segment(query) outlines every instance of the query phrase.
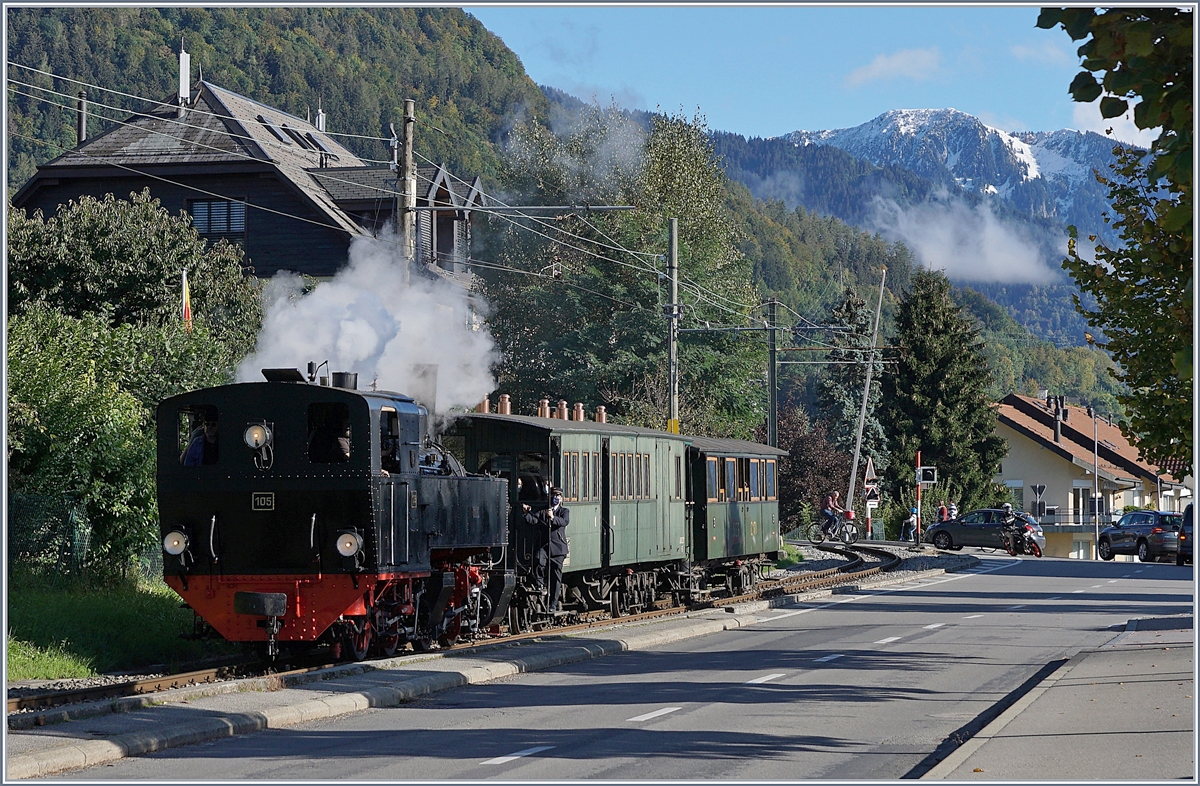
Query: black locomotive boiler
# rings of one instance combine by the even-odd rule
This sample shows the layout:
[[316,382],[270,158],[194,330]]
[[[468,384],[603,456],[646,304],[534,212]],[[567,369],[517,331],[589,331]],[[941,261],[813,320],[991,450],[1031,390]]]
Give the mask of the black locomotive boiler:
[[417,650],[481,630],[504,618],[515,577],[500,561],[508,541],[508,480],[466,473],[453,455],[429,440],[427,411],[410,397],[395,393],[355,390],[354,374],[333,374],[332,385],[314,384],[296,369],[265,369],[265,382],[234,384],[186,393],[163,400],[157,408],[158,502],[166,581],[208,625],[227,640],[258,643],[273,657],[280,646],[328,642],[358,660],[372,648],[387,656],[408,642]]

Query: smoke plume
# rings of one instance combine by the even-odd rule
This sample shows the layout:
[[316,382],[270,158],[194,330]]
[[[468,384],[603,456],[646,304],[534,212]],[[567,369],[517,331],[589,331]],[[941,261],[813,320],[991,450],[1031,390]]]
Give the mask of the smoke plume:
[[[359,389],[378,388],[412,395],[428,407],[442,414],[455,407],[472,407],[496,387],[492,369],[497,359],[491,335],[480,326],[472,326],[472,304],[465,290],[446,281],[410,273],[408,262],[399,256],[395,234],[377,239],[357,237],[350,244],[348,264],[333,278],[305,294],[302,278],[284,271],[272,278],[265,290],[265,318],[255,351],[239,365],[238,381],[262,381],[261,369],[275,367],[304,369],[308,361],[328,361],[330,371],[357,372]],[[436,401],[426,400],[432,387],[429,366],[436,366]]]

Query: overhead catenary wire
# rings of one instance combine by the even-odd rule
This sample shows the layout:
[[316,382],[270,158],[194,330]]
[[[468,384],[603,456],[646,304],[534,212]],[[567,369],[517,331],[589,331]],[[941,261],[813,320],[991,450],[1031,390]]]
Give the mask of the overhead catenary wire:
[[[698,301],[707,303],[711,306],[743,318],[747,316],[742,312],[731,309],[713,299],[718,298],[745,309],[750,307],[749,305],[703,287],[687,279],[682,282],[687,292]],[[12,65],[54,78],[102,91],[144,102],[160,108],[176,108],[175,104],[148,98],[74,79],[11,61],[7,61]],[[658,270],[613,259],[581,247],[567,244],[533,228],[524,225],[502,214],[500,217],[527,231],[531,231],[551,241],[601,260],[627,266],[659,277],[663,274]],[[176,118],[156,117],[160,120],[185,128],[192,128],[225,135],[230,138],[244,140],[264,147],[264,141],[251,137],[236,134],[227,129],[219,130],[184,122]],[[254,156],[224,149],[165,133],[156,129],[150,129],[150,132],[228,154],[258,161]],[[535,222],[583,242],[605,246],[594,239],[567,232],[558,227],[533,217],[525,216]],[[11,83],[61,97],[68,100],[75,100],[74,96],[41,86],[10,79]],[[337,229],[345,228],[303,218],[260,206],[247,203],[251,207],[315,224]],[[381,188],[339,178],[327,174],[323,175],[333,181],[363,187],[389,195],[395,193]],[[660,255],[655,255],[644,252],[636,252],[619,245],[607,246],[612,250],[628,254],[636,259],[640,256],[660,258]],[[70,112],[73,107],[55,102],[45,97],[19,91],[12,91],[34,100],[45,101]],[[122,112],[145,115],[135,109],[130,109],[92,100],[91,105]],[[201,115],[215,117],[223,121],[228,118],[217,114],[193,108],[188,112]],[[102,115],[98,116],[105,121],[127,126],[135,124]],[[193,188],[196,192],[225,199],[223,195],[197,188]],[[357,135],[344,135],[379,141],[389,141],[385,138]],[[115,164],[118,168],[141,174],[148,174],[131,167]],[[291,149],[290,145],[266,141],[266,145],[274,145],[281,149]],[[296,165],[279,161],[272,161],[277,167],[286,168]],[[466,181],[450,172],[451,177],[466,185]],[[21,135],[14,135],[35,142],[45,142]],[[175,182],[165,178],[151,176],[163,182]],[[588,227],[597,230],[590,223],[579,219]],[[420,155],[425,161],[436,166],[432,160]],[[433,182],[429,177],[421,176],[427,182]],[[502,202],[494,197],[488,197],[495,201]],[[606,236],[608,240],[615,242],[612,237]],[[64,150],[63,146],[53,145]]]

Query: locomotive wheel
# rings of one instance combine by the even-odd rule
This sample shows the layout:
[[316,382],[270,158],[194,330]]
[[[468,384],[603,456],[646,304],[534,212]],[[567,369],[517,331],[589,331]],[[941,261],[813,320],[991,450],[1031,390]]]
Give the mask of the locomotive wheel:
[[350,627],[344,637],[346,654],[353,660],[357,662],[364,660],[369,650],[372,639],[371,627],[368,622],[364,621],[360,630],[355,626]]
[[377,636],[376,643],[380,654],[384,657],[393,657],[398,650],[402,640],[399,633]]
[[427,652],[433,650],[433,640],[431,636],[427,635],[421,635],[411,641],[414,652]]

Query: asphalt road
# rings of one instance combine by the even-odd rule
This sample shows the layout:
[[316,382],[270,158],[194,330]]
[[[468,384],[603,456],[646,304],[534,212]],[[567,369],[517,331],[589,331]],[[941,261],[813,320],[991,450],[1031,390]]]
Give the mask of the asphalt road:
[[984,563],[973,571],[775,610],[770,621],[649,651],[627,653],[430,696],[410,704],[180,748],[69,774],[70,779],[230,780],[607,779],[896,779],[912,772],[951,734],[979,717],[1052,662],[1113,639],[1131,618],[1177,614],[1193,609],[1192,571],[1167,565],[1023,559],[981,554]]

